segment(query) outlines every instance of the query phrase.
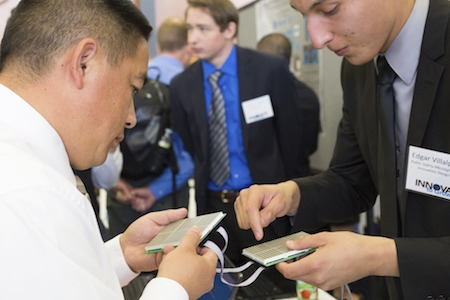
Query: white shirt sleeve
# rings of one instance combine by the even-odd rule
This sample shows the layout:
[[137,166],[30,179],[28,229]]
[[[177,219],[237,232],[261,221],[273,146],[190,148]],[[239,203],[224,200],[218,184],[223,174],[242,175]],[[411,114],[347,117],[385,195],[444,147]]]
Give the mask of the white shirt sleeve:
[[110,261],[111,262],[119,280],[121,287],[126,286],[128,283],[139,275],[138,273],[134,273],[129,267],[123,255],[119,240],[121,235],[117,235],[117,236],[106,242],[105,245]]
[[171,279],[158,277],[151,280],[146,286],[140,299],[141,300],[157,299],[160,300],[171,300],[175,299],[180,300],[188,300],[189,296],[183,287],[177,282]]
[[[190,299],[184,288],[177,282],[168,278],[157,277],[152,279],[146,286],[140,299],[143,300],[149,299],[170,300],[175,299],[179,300]],[[113,265],[120,283],[122,287],[125,286],[138,275],[131,270],[127,264],[123,255],[119,240],[120,234],[105,243],[107,250],[107,252]]]

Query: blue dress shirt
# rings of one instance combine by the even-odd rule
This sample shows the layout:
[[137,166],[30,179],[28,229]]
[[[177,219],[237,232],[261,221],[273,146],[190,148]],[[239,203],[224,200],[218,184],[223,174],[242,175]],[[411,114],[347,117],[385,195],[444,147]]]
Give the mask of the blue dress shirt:
[[[253,184],[244,148],[241,127],[241,102],[239,98],[239,85],[238,80],[236,47],[234,46],[229,56],[221,68],[219,69],[222,73],[219,83],[225,103],[227,134],[230,169],[230,176],[222,187],[218,187],[215,183],[209,180],[208,185],[208,189],[213,190],[240,190]],[[208,79],[211,73],[217,70],[209,61],[202,60],[203,75],[206,111],[208,115],[212,99],[212,89]]]

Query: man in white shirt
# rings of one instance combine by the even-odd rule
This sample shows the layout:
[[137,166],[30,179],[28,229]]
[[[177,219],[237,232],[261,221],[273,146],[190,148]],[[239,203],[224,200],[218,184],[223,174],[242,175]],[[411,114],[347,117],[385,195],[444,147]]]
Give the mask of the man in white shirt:
[[208,249],[198,249],[200,237],[197,227],[188,232],[177,249],[167,246],[164,254],[145,255],[144,247],[166,224],[185,217],[187,213],[186,209],[173,210],[145,215],[130,226],[125,233],[103,244],[92,207],[85,196],[78,191],[72,169],[86,169],[103,163],[110,148],[117,145],[123,138],[124,128],[132,128],[136,122],[133,103],[133,93],[142,86],[147,72],[148,50],[147,41],[152,29],[145,17],[129,0],[94,1],[30,0],[20,2],[9,19],[1,45],[0,61],[0,222],[2,247],[0,247],[0,299],[123,299],[121,288],[140,272],[159,269],[157,278],[151,281],[144,291],[141,299],[197,299],[212,287],[218,257]]

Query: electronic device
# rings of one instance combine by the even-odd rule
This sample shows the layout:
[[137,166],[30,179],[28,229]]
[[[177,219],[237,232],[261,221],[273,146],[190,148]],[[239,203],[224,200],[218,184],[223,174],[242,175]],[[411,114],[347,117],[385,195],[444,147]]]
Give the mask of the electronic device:
[[162,230],[145,246],[145,250],[147,254],[159,252],[163,251],[164,245],[171,245],[175,247],[178,246],[181,240],[187,231],[195,225],[202,229],[201,243],[207,237],[210,232],[218,226],[220,222],[226,215],[226,213],[220,212],[215,212],[217,213],[212,213],[198,216],[191,218],[182,219],[169,224]]
[[286,247],[286,241],[290,240],[294,240],[300,237],[310,235],[305,232],[299,232],[297,233],[286,236],[262,243],[243,249],[242,254],[260,264],[267,267],[274,265],[280,262],[300,257],[305,256],[315,251],[315,248],[311,248],[299,250],[291,250]]

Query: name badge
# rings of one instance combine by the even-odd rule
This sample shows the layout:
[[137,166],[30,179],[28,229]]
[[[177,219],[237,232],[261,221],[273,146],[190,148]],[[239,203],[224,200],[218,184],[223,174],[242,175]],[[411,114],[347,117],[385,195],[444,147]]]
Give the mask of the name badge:
[[448,200],[450,200],[450,156],[449,154],[413,146],[410,146],[408,156],[408,166],[406,180],[406,189],[408,190],[430,195]]
[[247,100],[242,103],[242,107],[246,123],[249,124],[269,118],[274,116],[273,106],[272,108],[271,100],[269,95],[265,95],[253,99]]

